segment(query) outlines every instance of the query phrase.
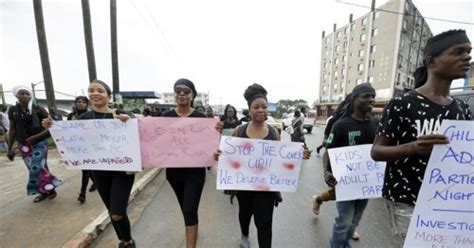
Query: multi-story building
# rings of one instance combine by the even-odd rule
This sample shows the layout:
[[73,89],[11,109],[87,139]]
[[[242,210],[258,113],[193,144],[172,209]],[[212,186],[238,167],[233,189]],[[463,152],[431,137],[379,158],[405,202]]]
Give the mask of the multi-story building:
[[322,41],[320,79],[320,96],[315,105],[319,116],[329,116],[337,106],[356,85],[369,81],[376,89],[376,106],[382,107],[392,96],[413,88],[414,84],[413,72],[422,64],[422,57],[424,46],[432,34],[427,23],[410,0],[390,0],[379,8],[375,8],[375,0],[372,1],[372,10],[354,21],[350,14],[349,23],[339,28],[334,23],[333,32],[329,34],[322,33]]
[[[198,93],[194,101],[195,106],[201,105],[204,106],[209,105],[209,93]],[[163,93],[163,104],[169,104],[174,105],[176,104],[175,99],[175,93]],[[201,104],[198,103],[200,102]]]

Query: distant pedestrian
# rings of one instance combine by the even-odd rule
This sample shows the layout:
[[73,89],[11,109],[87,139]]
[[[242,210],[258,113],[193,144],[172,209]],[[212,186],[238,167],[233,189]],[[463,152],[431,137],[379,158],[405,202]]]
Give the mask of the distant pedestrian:
[[291,124],[292,130],[293,132],[289,135],[291,135],[291,141],[294,142],[305,142],[304,135],[303,127],[303,123],[300,117],[302,115],[299,110],[295,110],[294,115],[294,117]]
[[208,118],[214,118],[214,113],[212,107],[208,105],[207,107],[206,105],[206,109],[205,113]]
[[42,201],[47,198],[54,199],[57,195],[55,188],[62,184],[60,180],[52,174],[47,165],[48,143],[49,131],[41,126],[41,121],[49,116],[45,109],[32,103],[32,90],[27,86],[15,86],[12,91],[14,95],[18,100],[17,104],[9,108],[8,115],[10,121],[8,150],[7,157],[13,162],[15,155],[13,148],[15,141],[18,143],[18,149],[29,172],[29,177],[27,187],[27,195],[39,195],[33,199],[35,203]]
[[[109,213],[112,225],[118,237],[121,241],[118,247],[128,248],[132,248],[136,247],[135,242],[131,236],[131,227],[127,212],[128,201],[135,177],[134,174],[130,174],[122,171],[106,171],[92,170],[92,174],[98,191]],[[89,84],[88,91],[88,95],[92,106],[92,110],[80,115],[79,120],[100,119],[118,119],[122,121],[127,121],[130,117],[119,110],[111,109],[108,104],[112,96],[112,92],[109,86],[100,80],[94,80]],[[49,118],[43,122],[43,126],[48,128],[52,126],[52,118]]]
[[[84,114],[88,111],[89,99],[85,96],[77,96],[75,99],[74,105],[73,107],[73,111],[68,115],[67,120],[79,120],[80,115]],[[90,178],[91,178],[93,182],[89,190],[91,192],[95,191],[96,189],[92,175],[90,170],[82,170],[82,176],[80,192],[78,197],[77,200],[78,201],[82,204],[85,202],[86,198],[86,190],[88,185],[89,179]]]
[[151,108],[150,107],[146,107],[143,109],[143,113],[142,113],[144,117],[151,116],[152,116]]
[[244,109],[242,112],[243,116],[240,120],[241,123],[245,122],[249,122],[251,119],[249,112],[249,110],[248,109]]
[[237,111],[235,107],[229,104],[227,104],[224,111],[224,115],[221,118],[221,120],[224,124],[224,129],[233,129],[241,124],[241,123],[237,117]]

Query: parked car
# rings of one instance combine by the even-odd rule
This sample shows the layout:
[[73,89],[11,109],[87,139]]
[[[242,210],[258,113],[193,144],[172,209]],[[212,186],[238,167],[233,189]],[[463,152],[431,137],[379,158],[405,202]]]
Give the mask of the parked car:
[[470,108],[471,113],[474,113],[474,86],[467,86],[469,87],[456,88],[459,89],[463,89],[460,91],[453,91],[450,93],[452,97],[454,97],[465,102],[469,105],[469,110]]
[[272,116],[267,116],[267,118],[266,123],[272,127],[276,128],[280,134],[281,132],[281,123],[276,121]]
[[[312,110],[308,111],[307,115],[304,119],[303,128],[308,132],[306,133],[311,133],[314,126],[316,122],[316,112],[315,110]],[[294,115],[293,111],[292,113],[285,114],[286,116],[286,118],[282,120],[282,129],[284,130],[291,125]]]

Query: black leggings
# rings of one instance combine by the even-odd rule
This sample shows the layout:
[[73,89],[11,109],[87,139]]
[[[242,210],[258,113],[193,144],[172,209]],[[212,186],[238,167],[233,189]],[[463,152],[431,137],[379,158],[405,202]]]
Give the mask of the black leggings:
[[169,182],[175,193],[179,203],[184,219],[186,226],[193,226],[198,224],[198,209],[202,192],[204,186],[205,180],[204,178],[200,179],[196,177],[188,177],[188,178],[181,180],[168,179]]
[[95,181],[96,187],[108,211],[110,216],[115,215],[123,216],[120,220],[114,221],[112,218],[112,224],[119,239],[123,241],[127,241],[131,240],[131,233],[130,222],[127,215],[127,207],[130,194],[135,178],[134,174],[128,175],[123,172],[118,172],[112,171],[108,172],[98,171],[93,171],[92,174]]
[[89,177],[93,182],[94,185],[95,181],[90,170],[82,170],[82,181],[81,188],[80,192],[83,194],[87,193],[86,192],[89,180]]
[[259,247],[264,248],[271,247],[272,233],[272,221],[276,192],[247,191],[238,191],[237,196],[239,204],[239,219],[242,235],[247,236],[249,235],[249,227],[252,215],[254,215],[254,221],[257,228],[257,232]]

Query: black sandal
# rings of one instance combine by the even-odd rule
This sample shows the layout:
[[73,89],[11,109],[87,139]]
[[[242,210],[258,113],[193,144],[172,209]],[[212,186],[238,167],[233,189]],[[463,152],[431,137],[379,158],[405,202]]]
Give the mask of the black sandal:
[[48,193],[48,197],[51,201],[53,199],[57,196],[57,192],[54,190],[53,190]]
[[33,202],[36,203],[40,202],[47,198],[48,197],[48,193],[41,193],[41,194],[36,197],[35,197]]

